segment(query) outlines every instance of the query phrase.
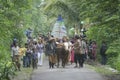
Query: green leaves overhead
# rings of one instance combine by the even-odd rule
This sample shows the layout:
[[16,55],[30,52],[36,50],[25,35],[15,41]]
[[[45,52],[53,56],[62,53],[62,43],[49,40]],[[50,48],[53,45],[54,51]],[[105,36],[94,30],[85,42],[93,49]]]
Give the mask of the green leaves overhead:
[[[79,19],[78,16],[80,16],[76,13],[78,12],[76,12],[73,10],[72,10],[71,6],[69,6],[70,3],[66,1],[68,0],[54,0],[50,1],[52,0],[48,0],[44,3],[46,3],[46,5],[44,9],[46,11],[50,14],[49,15],[55,15],[56,18],[60,13],[64,18],[64,19],[68,21],[68,22],[72,21],[75,22]],[[48,4],[47,5],[47,3],[48,3]],[[48,16],[48,17],[49,17],[50,16]]]
[[66,18],[67,15],[69,18],[69,19],[66,21],[70,21],[68,20],[70,19],[72,22],[76,20],[79,22],[82,20],[87,19],[85,18],[90,18],[91,22],[99,22],[103,24],[104,23],[110,19],[111,19],[111,17],[115,16],[113,15],[119,16],[119,5],[120,1],[118,0],[115,1],[113,0],[106,1],[106,0],[99,1],[99,0],[92,1],[88,0],[71,0],[73,1],[69,0],[46,0],[45,4],[46,2],[45,10],[48,10],[49,12],[52,11],[53,13],[54,14],[59,15],[57,14],[61,14]]

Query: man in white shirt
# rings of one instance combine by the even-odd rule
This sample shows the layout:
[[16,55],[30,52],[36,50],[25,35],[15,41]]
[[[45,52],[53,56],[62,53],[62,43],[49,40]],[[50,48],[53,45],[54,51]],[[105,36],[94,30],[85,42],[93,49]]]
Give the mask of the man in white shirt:
[[19,45],[18,47],[17,43],[13,45],[11,49],[12,49],[11,55],[13,63],[14,61],[15,63],[15,67],[17,71],[17,68],[20,72],[20,68],[19,55]]

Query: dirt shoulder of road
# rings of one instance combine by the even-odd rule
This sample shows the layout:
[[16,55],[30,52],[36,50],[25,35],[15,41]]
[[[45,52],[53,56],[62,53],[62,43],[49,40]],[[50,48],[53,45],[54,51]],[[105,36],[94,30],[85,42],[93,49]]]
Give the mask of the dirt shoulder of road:
[[95,71],[102,75],[105,79],[106,80],[120,80],[120,72],[112,68],[108,65],[102,65],[96,62],[94,63],[89,63],[91,64],[87,63],[90,69],[91,68],[95,70]]
[[13,80],[30,80],[31,75],[33,71],[33,69],[31,68],[22,68],[21,71],[17,71],[15,72],[16,76],[15,74],[14,78],[11,79]]

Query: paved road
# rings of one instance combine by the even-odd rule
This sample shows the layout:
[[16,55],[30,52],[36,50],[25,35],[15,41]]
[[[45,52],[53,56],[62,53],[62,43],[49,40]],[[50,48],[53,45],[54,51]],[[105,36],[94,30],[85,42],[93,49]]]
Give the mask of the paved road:
[[37,67],[39,68],[33,71],[33,75],[31,77],[32,80],[104,80],[101,75],[100,75],[93,70],[89,69],[85,64],[84,68],[72,68],[74,67],[74,63],[73,65],[66,66],[66,68],[59,68],[49,69],[48,64],[47,63],[49,62],[45,61],[43,66],[41,67]]

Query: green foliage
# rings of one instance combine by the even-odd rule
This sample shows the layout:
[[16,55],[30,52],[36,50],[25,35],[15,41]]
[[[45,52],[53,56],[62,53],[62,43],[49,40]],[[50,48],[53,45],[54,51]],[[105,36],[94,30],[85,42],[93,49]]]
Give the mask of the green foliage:
[[0,69],[1,67],[0,72],[0,80],[11,80],[11,76],[12,78],[15,74],[14,70],[15,70],[14,66],[12,62],[8,61],[5,62],[3,59],[0,64]]
[[15,37],[19,40],[19,44],[23,43],[22,42],[23,37],[24,39],[23,32],[24,28],[21,28],[20,23],[21,25],[21,21],[23,21],[23,15],[25,15],[24,13],[26,9],[30,8],[30,6],[31,0],[21,0],[23,1],[15,0],[0,0],[0,17],[1,15],[0,20],[0,45],[1,43],[0,50],[0,80],[10,80],[10,75],[11,77],[14,73],[13,64],[11,63],[11,59],[10,55],[11,53],[10,48],[10,44],[11,44],[14,37]]
[[120,55],[114,64],[114,66],[113,67],[119,71],[120,71]]
[[[87,30],[86,35],[87,33],[88,39],[96,40],[98,47],[98,50],[101,45],[101,43],[103,40],[106,41],[109,48],[108,50],[111,55],[112,55],[111,57],[109,53],[109,57],[110,56],[108,61],[111,63],[110,65],[112,65],[112,63],[111,61],[117,62],[115,65],[120,62],[115,61],[117,60],[115,58],[120,55],[119,53],[118,53],[120,49],[117,47],[119,47],[118,45],[114,46],[114,42],[116,42],[120,36],[120,4],[120,0],[87,0],[45,0],[46,5],[45,6],[45,11],[49,12],[49,15],[52,15],[54,17],[58,15],[58,14],[62,14],[63,18],[65,18],[65,21],[68,27],[69,27],[68,29],[72,28],[69,26],[75,26],[73,25],[77,24],[77,28],[82,27],[79,25],[81,21],[83,21],[87,18],[89,18],[89,23],[88,21],[89,29],[86,25],[86,23],[85,22],[84,26]],[[111,50],[111,48],[112,44],[113,46]],[[119,66],[119,64],[117,65]]]
[[120,70],[120,46],[119,48],[120,44],[120,39],[115,40],[114,42],[110,44],[109,48],[106,53],[108,57],[108,64],[109,64],[113,67],[118,70]]
[[49,24],[46,24],[47,20],[46,14],[45,16],[44,13],[40,8],[41,0],[21,0],[23,1],[17,0],[0,0],[0,31],[0,45],[1,43],[0,50],[0,80],[7,80],[11,79],[8,77],[10,76],[14,73],[14,69],[12,69],[13,65],[7,66],[9,62],[10,63],[11,63],[11,59],[10,55],[11,53],[10,49],[10,45],[12,42],[13,38],[15,38],[16,37],[20,46],[22,46],[26,40],[25,34],[24,34],[26,29],[30,27],[34,31],[34,35],[38,35],[35,33],[39,33],[39,30],[42,33],[47,33],[49,29]]
[[69,31],[69,36],[72,37],[75,35],[75,29],[73,28],[72,27]]
[[[1,60],[10,59],[10,46],[9,46],[12,41],[13,37],[17,37],[19,44],[23,43],[25,37],[24,32],[28,27],[32,28],[34,31],[34,35],[35,37],[38,33],[42,33],[47,34],[51,29],[58,15],[61,14],[65,21],[64,21],[66,26],[68,30],[72,27],[74,26],[78,28],[76,29],[80,29],[84,26],[87,30],[86,35],[87,33],[88,39],[91,39],[97,41],[98,47],[99,48],[101,44],[102,39],[103,40],[107,42],[109,48],[107,52],[108,56],[108,63],[113,67],[119,70],[120,70],[119,66],[120,64],[119,60],[120,58],[120,47],[119,49],[120,43],[119,45],[120,41],[118,38],[120,37],[120,14],[119,16],[120,10],[120,0],[73,0],[44,0],[44,2],[40,2],[43,0],[0,0],[0,45],[1,43],[0,50],[0,66],[4,67],[6,66],[1,64],[3,64],[3,62],[7,63],[7,61],[3,61]],[[90,20],[82,26],[80,22],[85,20],[88,19]],[[3,71],[3,68],[0,67],[0,70]],[[89,29],[87,26],[85,25],[89,25]],[[71,35],[73,35],[73,30]],[[20,25],[22,24],[23,26]]]

